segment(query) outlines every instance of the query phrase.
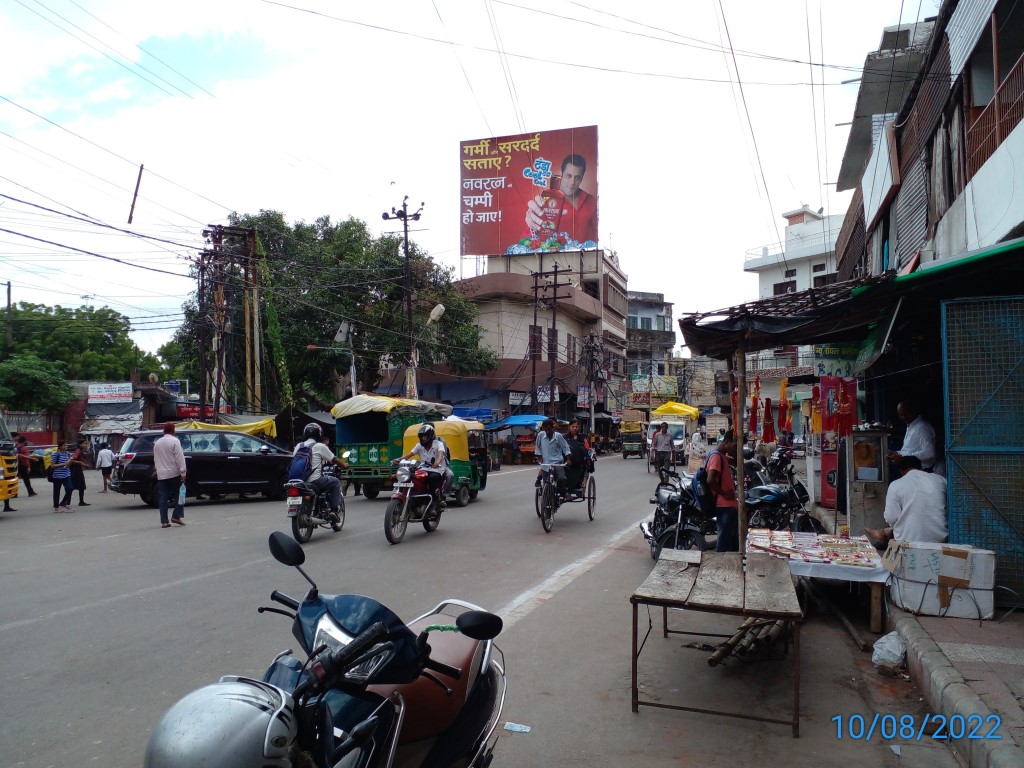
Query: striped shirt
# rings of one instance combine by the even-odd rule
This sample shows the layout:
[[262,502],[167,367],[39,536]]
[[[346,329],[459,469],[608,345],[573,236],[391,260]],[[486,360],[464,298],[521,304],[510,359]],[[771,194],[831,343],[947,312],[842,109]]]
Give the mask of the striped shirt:
[[71,470],[69,466],[56,466],[54,465],[65,464],[70,460],[70,454],[66,451],[58,451],[51,454],[51,466],[54,467],[52,474],[53,479],[57,480],[68,479],[71,475]]

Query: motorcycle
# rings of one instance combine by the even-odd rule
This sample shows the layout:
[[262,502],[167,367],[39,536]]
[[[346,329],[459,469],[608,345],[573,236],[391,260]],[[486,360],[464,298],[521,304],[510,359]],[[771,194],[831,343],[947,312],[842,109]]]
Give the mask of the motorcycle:
[[684,475],[662,468],[659,473],[661,479],[650,502],[656,508],[652,520],[640,523],[640,529],[650,546],[652,559],[657,560],[664,548],[704,550],[708,548],[705,536],[718,534],[715,517],[704,516],[691,491],[692,476]]
[[790,465],[786,474],[788,485],[769,484],[752,488],[747,492],[745,500],[748,510],[748,519],[750,528],[767,528],[771,530],[785,530],[789,528],[794,515],[798,516],[805,513],[805,505],[809,500],[809,494],[801,481],[795,477],[795,469]]
[[293,619],[292,631],[308,657],[303,662],[289,650],[277,655],[260,680],[230,675],[189,694],[172,706],[153,730],[144,758],[144,768],[182,768],[199,765],[340,768],[386,768],[412,766],[449,766],[453,768],[486,768],[494,757],[492,737],[502,711],[506,689],[504,657],[493,641],[503,628],[501,618],[460,600],[448,599],[408,625],[379,601],[355,594],[322,595],[301,567],[305,559],[301,546],[279,531],[270,535],[270,551],[278,562],[295,567],[312,586],[300,601],[274,590],[270,598],[289,610],[264,605],[258,611],[282,614]]
[[782,483],[787,476],[787,467],[791,467],[791,460],[792,454],[791,449],[785,446],[778,446],[766,463],[765,468],[770,483]]
[[[337,515],[332,514],[328,491],[315,489],[302,480],[290,480],[284,485],[287,514],[291,521],[292,532],[296,541],[304,543],[309,541],[315,528],[330,528],[335,532],[341,532],[345,519],[345,506],[343,497]],[[322,467],[322,472],[325,476],[336,477],[336,465]],[[342,455],[343,460],[350,455],[350,450]]]
[[428,482],[429,473],[440,473],[443,477],[444,469],[423,466],[420,461],[413,459],[404,459],[398,462],[393,494],[385,512],[384,531],[389,544],[398,544],[403,540],[409,522],[420,522],[428,533],[436,530],[439,524],[440,517],[445,508],[442,497],[443,479],[437,494],[431,492]]

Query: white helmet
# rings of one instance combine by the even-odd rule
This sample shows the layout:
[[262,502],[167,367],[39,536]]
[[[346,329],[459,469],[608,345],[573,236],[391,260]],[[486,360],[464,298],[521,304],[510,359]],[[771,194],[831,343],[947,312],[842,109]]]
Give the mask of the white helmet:
[[297,735],[297,724],[291,695],[272,685],[248,678],[228,676],[216,683],[197,690],[185,696],[168,711],[154,729],[146,750],[144,761],[145,768],[192,768],[199,765],[215,765],[221,768],[248,768],[252,766],[292,768],[289,751]]

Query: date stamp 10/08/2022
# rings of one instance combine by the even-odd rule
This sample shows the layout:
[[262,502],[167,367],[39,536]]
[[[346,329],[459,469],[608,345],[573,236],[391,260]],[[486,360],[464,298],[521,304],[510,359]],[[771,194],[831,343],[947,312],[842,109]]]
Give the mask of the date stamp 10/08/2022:
[[863,740],[868,741],[876,737],[885,740],[919,741],[926,739],[945,741],[949,739],[1001,739],[999,732],[1001,721],[1000,715],[991,714],[984,717],[980,715],[953,715],[949,717],[939,714],[925,714],[921,715],[876,713],[870,716],[859,715],[837,715],[831,718],[831,722],[835,723],[837,739]]

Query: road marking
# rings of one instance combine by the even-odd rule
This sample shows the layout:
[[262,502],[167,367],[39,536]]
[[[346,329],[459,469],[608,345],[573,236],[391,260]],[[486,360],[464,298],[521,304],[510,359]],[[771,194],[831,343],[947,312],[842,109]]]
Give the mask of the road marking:
[[175,589],[183,585],[208,578],[215,577],[241,569],[270,562],[274,559],[265,557],[238,565],[195,575],[128,593],[124,593],[88,603],[77,605],[31,618],[0,624],[0,632],[8,630],[32,625],[93,609],[113,604],[124,600],[132,599],[170,589]]
[[503,618],[505,631],[575,580],[584,575],[611,554],[626,538],[634,535],[638,524],[634,522],[587,555],[563,567],[539,584],[521,593],[496,612]]

